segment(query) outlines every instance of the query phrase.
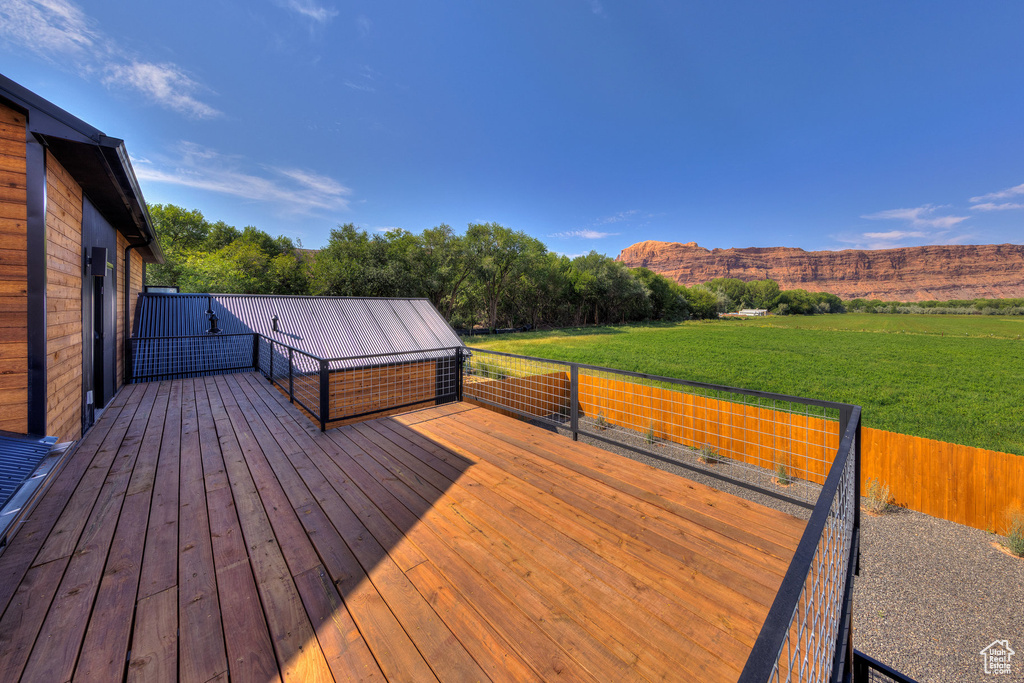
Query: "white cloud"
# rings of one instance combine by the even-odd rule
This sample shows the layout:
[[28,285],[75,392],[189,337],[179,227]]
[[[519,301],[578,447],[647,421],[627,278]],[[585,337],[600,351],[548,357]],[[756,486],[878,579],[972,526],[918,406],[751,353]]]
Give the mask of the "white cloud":
[[602,218],[597,221],[598,225],[621,222],[632,218],[641,212],[638,210],[628,210],[606,217]]
[[918,231],[890,231],[888,232],[869,232],[863,233],[863,237],[869,240],[876,241],[880,240],[885,241],[890,241],[901,240],[909,238],[922,238],[927,237],[927,233]]
[[134,166],[139,181],[176,185],[194,188],[254,201],[276,205],[288,213],[307,214],[319,210],[335,211],[348,209],[351,189],[331,178],[307,170],[263,165],[257,169],[245,169],[243,158],[235,156],[223,155],[213,150],[191,143],[181,143],[177,159],[140,162]]
[[590,8],[593,14],[600,16],[605,16],[605,13],[602,2],[599,0],[588,0]]
[[1008,198],[1020,195],[1024,195],[1024,184],[1020,185],[996,192],[971,198],[970,202],[974,203],[981,202],[988,202],[992,200],[1008,199]]
[[955,216],[951,215],[941,216],[931,216],[939,207],[925,205],[920,207],[888,210],[861,216],[862,218],[870,220],[904,220],[914,227],[950,228],[969,218],[968,216]]
[[373,86],[366,83],[358,83],[348,79],[347,79],[342,82],[346,87],[365,92],[371,92],[371,93],[376,91]]
[[318,23],[325,24],[338,15],[338,11],[332,8],[325,7],[317,4],[311,0],[286,0],[281,6]]
[[133,62],[128,64],[112,65],[108,66],[108,74],[103,80],[108,86],[127,84],[146,95],[153,101],[162,106],[196,118],[211,118],[221,115],[219,111],[197,99],[192,95],[202,87],[175,65],[170,63],[158,64],[142,62]]
[[620,234],[618,233],[603,232],[587,229],[576,230],[561,232],[552,234],[551,237],[559,239],[571,239],[575,238],[592,239],[600,239]]
[[967,233],[952,234],[951,230],[969,218],[969,216],[945,215],[936,215],[944,206],[925,205],[918,207],[887,210],[860,216],[864,219],[898,221],[905,223],[905,227],[882,231],[867,231],[851,235],[833,236],[837,241],[847,246],[843,248],[870,249],[884,249],[931,244],[957,244],[965,242],[973,236]]
[[85,14],[74,5],[63,0],[0,0],[0,33],[6,42],[29,49],[41,56],[52,59],[60,55],[66,56],[79,54],[95,49],[101,38]]
[[372,29],[373,23],[371,19],[364,15],[359,15],[356,19],[356,25],[359,32],[360,36],[364,37],[368,36]]
[[215,108],[200,101],[195,95],[202,87],[178,66],[170,63],[154,64],[125,53],[116,47],[117,41],[105,35],[83,11],[67,0],[0,0],[0,41],[16,48],[27,49],[44,58],[88,78],[99,76],[107,87],[127,87],[140,93],[159,105],[196,118],[208,118],[221,115]]
[[988,203],[976,204],[970,207],[972,210],[985,211],[996,211],[1007,210],[1024,209],[1024,203],[1005,203],[997,204],[990,202],[986,202]]

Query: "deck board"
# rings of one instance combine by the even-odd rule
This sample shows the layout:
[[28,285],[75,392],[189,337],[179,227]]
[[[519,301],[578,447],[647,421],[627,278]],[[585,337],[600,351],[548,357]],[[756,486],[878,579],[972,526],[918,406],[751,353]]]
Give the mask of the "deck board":
[[406,680],[475,681],[736,680],[796,547],[805,522],[467,403],[446,404],[321,431],[258,374],[238,374],[126,386],[68,461],[0,557],[0,669],[5,680],[252,681]]

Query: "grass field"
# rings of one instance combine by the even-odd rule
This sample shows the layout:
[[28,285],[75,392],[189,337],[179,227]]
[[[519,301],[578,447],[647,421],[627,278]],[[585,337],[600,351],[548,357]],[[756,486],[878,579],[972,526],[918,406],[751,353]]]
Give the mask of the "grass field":
[[1001,451],[1024,454],[1024,317],[921,315],[848,314],[806,317],[798,316],[562,330],[466,339],[470,345],[493,350],[591,364],[710,383],[859,404],[864,407],[864,426]]

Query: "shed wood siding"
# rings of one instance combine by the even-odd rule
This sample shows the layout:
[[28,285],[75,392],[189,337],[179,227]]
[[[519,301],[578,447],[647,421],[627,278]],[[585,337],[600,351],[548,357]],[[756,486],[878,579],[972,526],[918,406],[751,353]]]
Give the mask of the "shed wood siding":
[[380,416],[378,412],[394,406],[435,401],[437,361],[421,361],[358,369],[331,371],[330,376],[330,418],[373,413],[375,418]]
[[0,104],[0,430],[27,434],[27,313],[28,307],[27,280],[26,120],[24,115]]
[[47,197],[46,220],[47,242],[47,434],[57,437],[59,441],[77,440],[81,435],[82,411],[82,359],[83,355],[82,328],[82,222],[83,198],[80,186],[50,153],[46,153]]

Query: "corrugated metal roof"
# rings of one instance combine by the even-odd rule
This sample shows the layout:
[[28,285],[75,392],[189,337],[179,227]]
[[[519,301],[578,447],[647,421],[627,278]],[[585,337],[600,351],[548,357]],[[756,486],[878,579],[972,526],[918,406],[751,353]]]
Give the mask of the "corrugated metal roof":
[[[257,332],[271,339],[324,359],[345,359],[331,364],[331,369],[437,357],[451,354],[437,353],[416,353],[464,346],[459,337],[427,299],[420,299],[212,294],[140,293],[134,326],[133,338],[205,335],[209,332],[208,309],[218,316],[218,325],[224,334]],[[375,361],[357,358],[381,354],[404,354],[399,357]],[[273,330],[272,317],[278,317],[278,332]]]
[[33,472],[40,462],[52,448],[55,441],[51,436],[43,439],[30,437],[0,435],[0,509],[2,509],[12,495],[17,491],[19,487]]

